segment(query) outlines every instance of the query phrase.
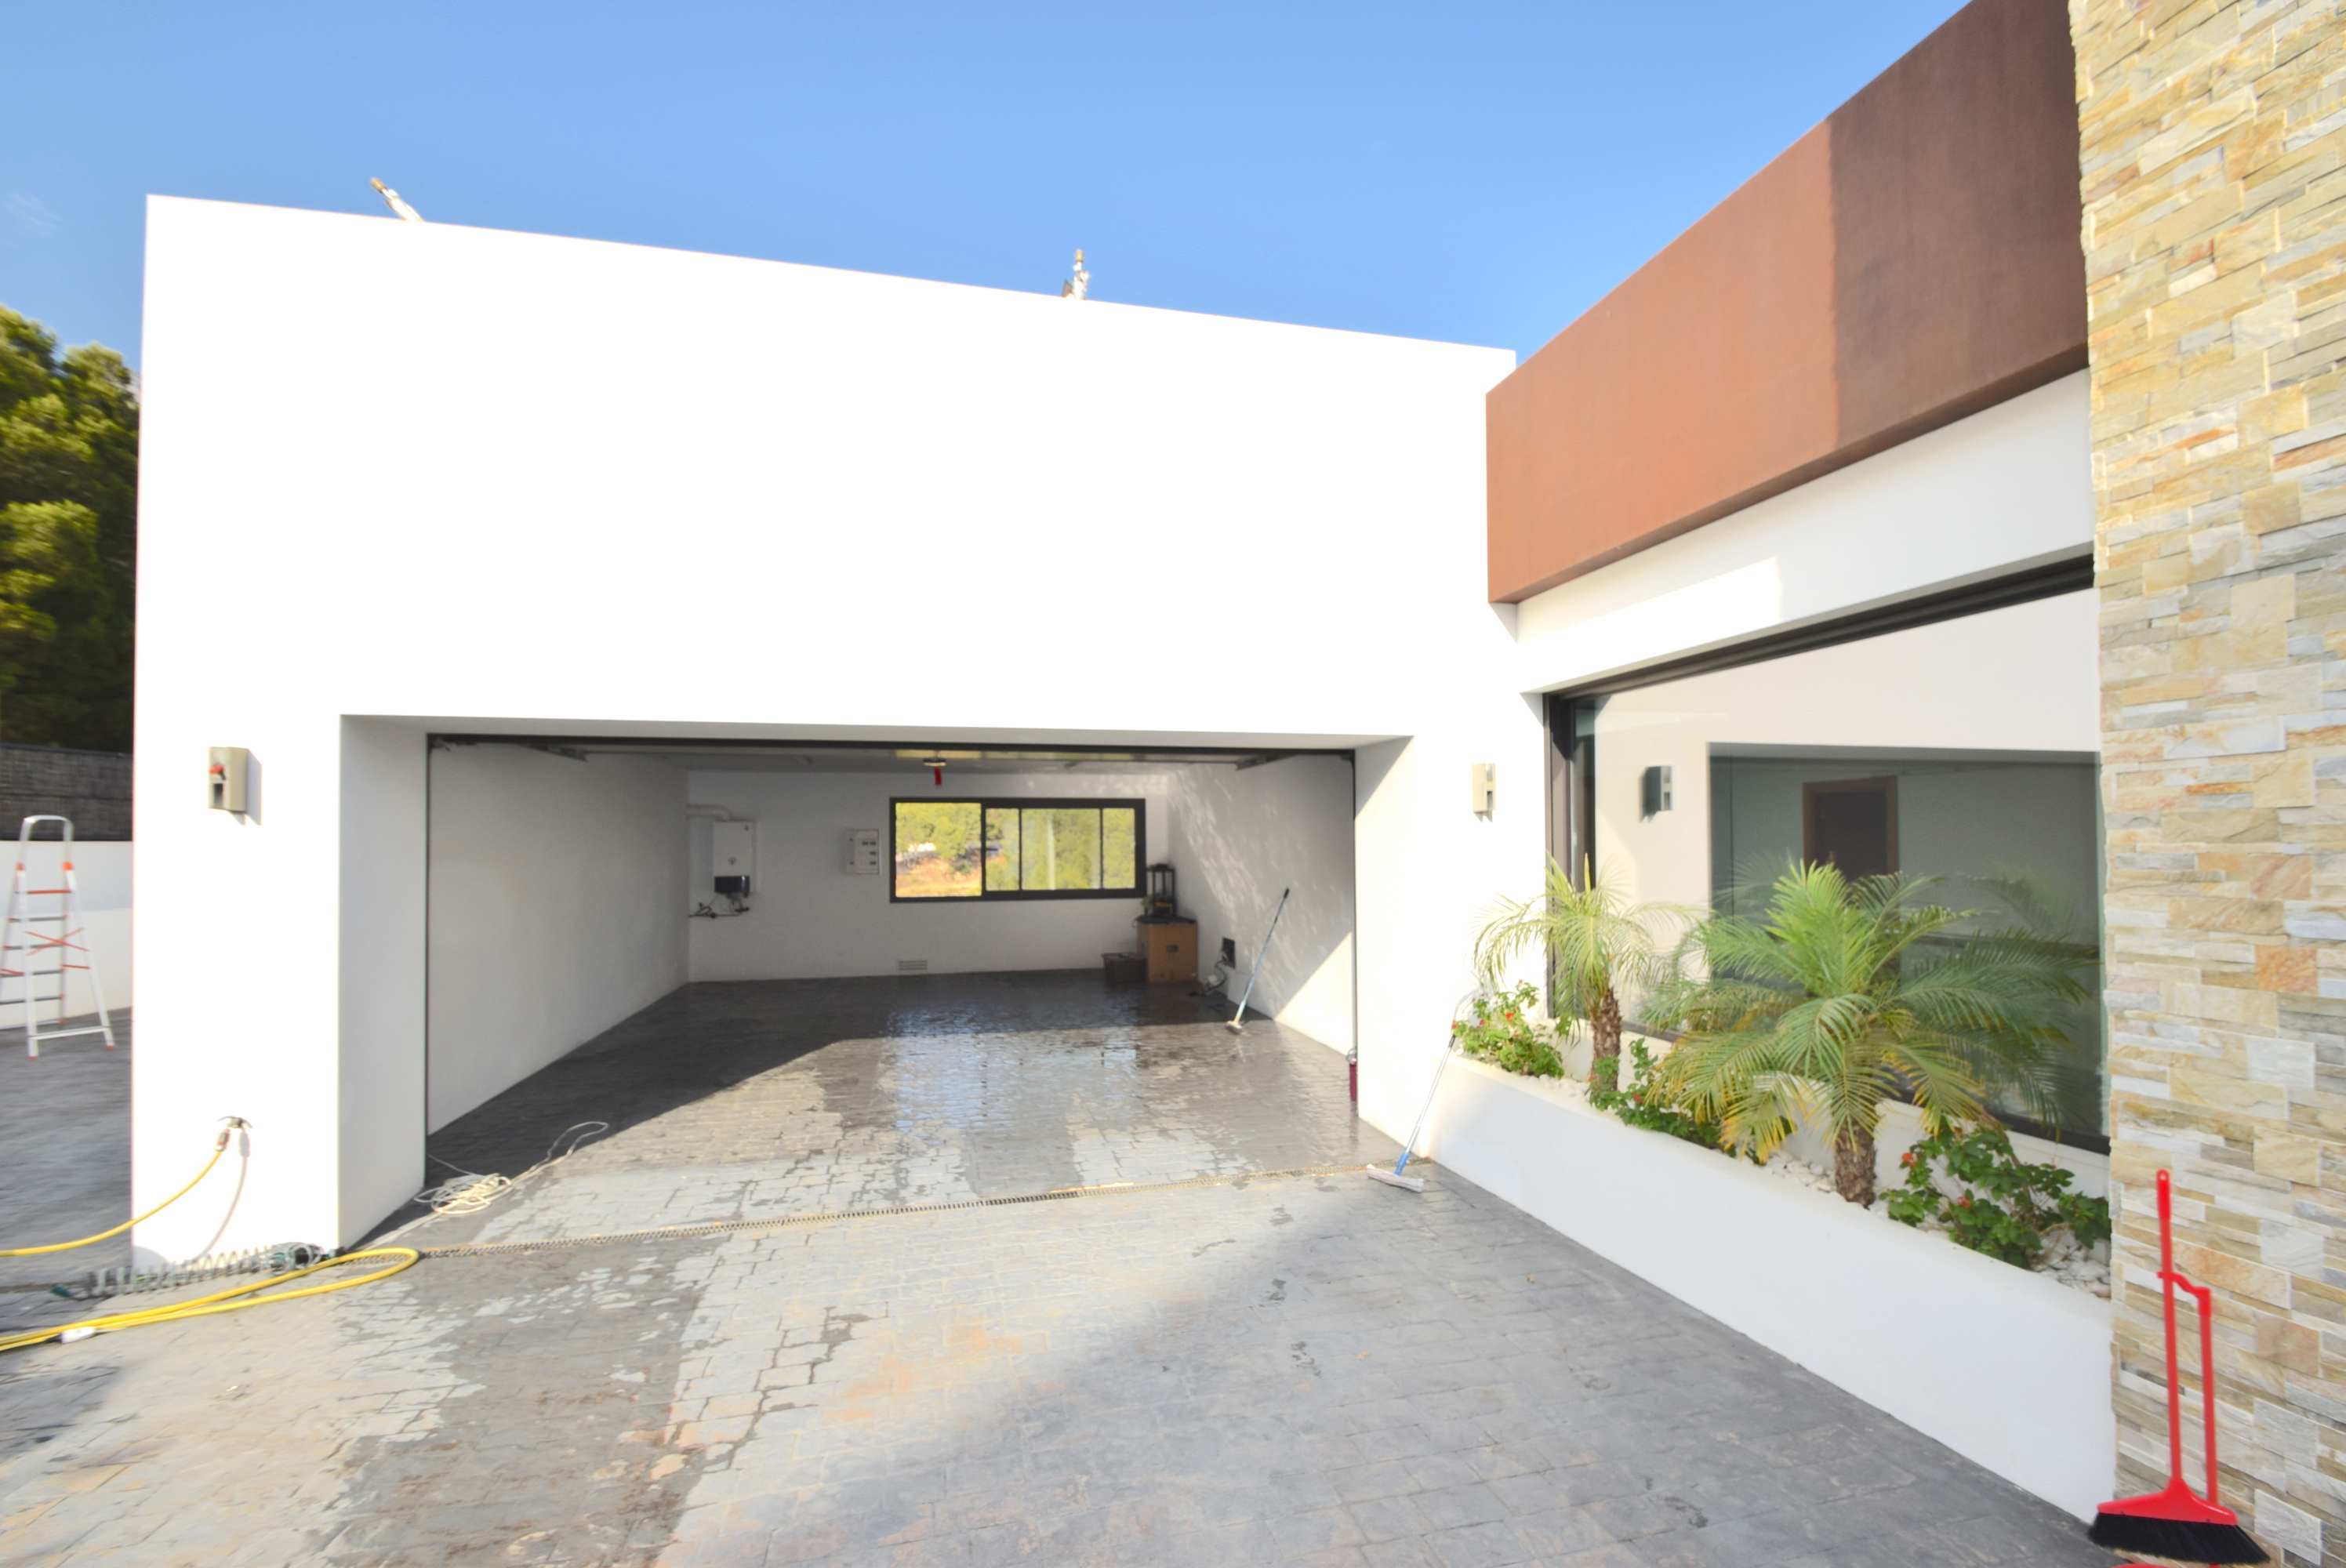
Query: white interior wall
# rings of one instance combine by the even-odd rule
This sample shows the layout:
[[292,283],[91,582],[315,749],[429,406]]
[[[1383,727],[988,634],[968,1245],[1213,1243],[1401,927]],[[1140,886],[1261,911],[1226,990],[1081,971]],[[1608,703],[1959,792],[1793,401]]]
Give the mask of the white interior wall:
[[1352,763],[1343,756],[1292,756],[1241,769],[1225,766],[1184,768],[1174,775],[1174,861],[1181,906],[1198,921],[1200,949],[1209,967],[1225,936],[1235,940],[1238,962],[1228,993],[1236,1002],[1284,889],[1292,890],[1249,1005],[1340,1051],[1353,1044],[1354,840]]
[[[847,870],[846,835],[852,829],[873,829],[892,840],[890,798],[920,795],[1037,799],[1136,799],[1145,802],[1145,863],[1168,858],[1175,843],[1170,784],[1165,776],[1057,770],[1037,773],[948,773],[941,788],[924,771],[906,766],[883,773],[693,770],[690,801],[758,824],[752,907],[740,917],[688,920],[689,969],[694,981],[780,979],[894,974],[903,960],[924,960],[927,972],[979,972],[1025,970],[1100,969],[1103,952],[1136,951],[1141,887],[1128,899],[890,901],[890,873],[861,874]],[[709,900],[709,821],[691,822],[689,903]]]
[[463,746],[431,755],[428,1127],[435,1130],[685,983],[688,939],[682,916],[687,880],[686,772],[661,760],[603,756],[582,761],[521,747]]

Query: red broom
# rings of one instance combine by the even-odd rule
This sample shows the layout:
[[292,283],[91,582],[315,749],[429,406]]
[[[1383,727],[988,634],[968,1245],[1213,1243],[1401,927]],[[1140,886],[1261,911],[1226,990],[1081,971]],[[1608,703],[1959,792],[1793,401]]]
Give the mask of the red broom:
[[[2116,1551],[2209,1564],[2263,1563],[2270,1557],[2238,1522],[2237,1513],[2218,1504],[2217,1422],[2212,1358],[2213,1291],[2181,1276],[2173,1266],[2170,1173],[2161,1169],[2157,1177],[2167,1371],[2170,1480],[2162,1491],[2103,1503],[2089,1532],[2089,1541]],[[2176,1289],[2189,1291],[2197,1301],[2199,1318],[2208,1475],[2205,1498],[2194,1493],[2183,1480],[2182,1418],[2176,1316]]]

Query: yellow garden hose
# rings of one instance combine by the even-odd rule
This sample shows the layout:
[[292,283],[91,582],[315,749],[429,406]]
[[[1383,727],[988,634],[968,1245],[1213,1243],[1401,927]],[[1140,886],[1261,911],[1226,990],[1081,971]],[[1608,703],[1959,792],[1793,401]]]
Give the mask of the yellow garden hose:
[[[145,1325],[219,1314],[342,1290],[390,1278],[419,1262],[422,1253],[409,1247],[388,1247],[346,1254],[249,1284],[189,1300],[96,1318],[0,1339],[0,1354],[51,1340],[68,1341]],[[25,1247],[0,1249],[0,1257],[36,1256],[71,1249],[117,1236],[148,1218],[191,1191],[219,1163],[233,1133],[249,1124],[231,1115],[219,1135],[211,1156],[193,1178],[154,1207],[110,1229],[76,1240]],[[355,1278],[290,1289],[280,1288],[291,1281],[355,1261],[392,1257],[398,1261]]]
[[242,1119],[231,1116],[225,1119],[226,1123],[217,1137],[214,1151],[203,1166],[188,1183],[150,1209],[114,1227],[77,1239],[31,1247],[0,1249],[0,1257],[28,1257],[73,1249],[119,1235],[155,1215],[190,1191],[208,1176],[220,1159],[233,1133],[247,1125]]
[[[281,1275],[187,1301],[96,1318],[6,1338],[0,1338],[0,1354],[54,1339],[71,1340],[146,1325],[223,1313],[342,1290],[387,1278],[419,1262],[422,1254],[413,1247],[391,1247],[350,1253]],[[292,1280],[359,1260],[387,1257],[399,1259],[392,1265],[352,1278],[287,1290],[276,1288]]]

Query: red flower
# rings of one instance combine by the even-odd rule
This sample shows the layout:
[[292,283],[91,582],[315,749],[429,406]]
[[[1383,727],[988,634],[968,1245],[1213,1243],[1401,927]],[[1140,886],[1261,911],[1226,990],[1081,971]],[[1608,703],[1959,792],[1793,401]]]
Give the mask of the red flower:
[[1901,1163],[1902,1166],[1912,1166],[1915,1159],[1915,1152],[1910,1149],[1902,1156]]
[[1516,1020],[1517,1015],[1515,1011],[1510,1010],[1504,1014],[1507,1022],[1513,1022]]
[[1957,1207],[1966,1208],[1972,1207],[1972,1200],[1970,1196],[1966,1196],[1957,1200]]

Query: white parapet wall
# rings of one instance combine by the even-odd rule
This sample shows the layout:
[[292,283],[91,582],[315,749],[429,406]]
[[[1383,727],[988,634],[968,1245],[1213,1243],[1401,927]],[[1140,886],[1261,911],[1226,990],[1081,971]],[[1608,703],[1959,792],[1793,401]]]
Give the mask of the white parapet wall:
[[2116,1433],[2108,1387],[2112,1337],[2108,1302],[1967,1250],[1941,1237],[1898,1226],[1751,1166],[1593,1111],[1566,1089],[1459,1057],[1444,1077],[1423,1153],[1600,1255],[2082,1520],[2113,1492]]

